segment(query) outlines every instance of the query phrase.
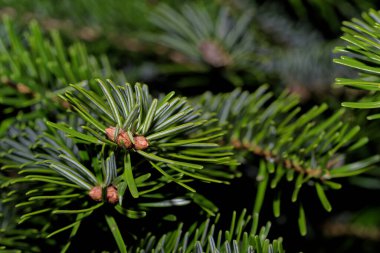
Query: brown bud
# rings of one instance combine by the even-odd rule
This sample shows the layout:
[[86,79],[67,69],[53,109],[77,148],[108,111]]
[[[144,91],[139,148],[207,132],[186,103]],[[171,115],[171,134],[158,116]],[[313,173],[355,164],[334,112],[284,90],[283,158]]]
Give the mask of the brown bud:
[[95,201],[102,201],[102,187],[100,186],[95,186],[89,191],[88,195],[91,196],[89,197]]
[[115,187],[111,185],[107,187],[107,201],[112,204],[114,204],[118,203],[119,199],[118,193],[116,187]]
[[114,127],[109,127],[108,129],[107,127],[105,131],[108,138],[109,139],[113,141],[115,141],[115,134],[116,128]]
[[149,147],[149,143],[145,137],[141,135],[139,135],[134,137],[134,148],[137,150],[144,150],[148,148]]
[[124,130],[120,129],[119,130],[118,134],[115,139],[115,134],[116,128],[114,127],[110,127],[105,130],[105,131],[108,138],[109,139],[115,142],[120,146],[122,146],[128,149],[132,147],[132,143],[128,135]]

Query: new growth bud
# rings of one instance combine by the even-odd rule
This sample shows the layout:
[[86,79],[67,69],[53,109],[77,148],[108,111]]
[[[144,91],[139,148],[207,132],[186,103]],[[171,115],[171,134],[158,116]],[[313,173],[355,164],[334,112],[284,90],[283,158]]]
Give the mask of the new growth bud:
[[144,136],[138,135],[140,136],[135,136],[134,139],[134,146],[136,150],[144,150],[149,147],[149,144],[147,140]]
[[[114,205],[118,203],[119,201],[119,197],[117,189],[115,186],[111,185],[112,186],[108,186],[106,190],[106,201],[109,203]],[[98,202],[103,201],[103,190],[101,186],[95,186],[89,191],[88,195],[89,195],[91,199]]]
[[108,186],[110,187],[107,187],[107,201],[112,204],[117,204],[119,200],[118,192],[117,191],[116,187],[112,186]]
[[120,146],[129,149],[133,148],[137,150],[144,150],[148,148],[149,147],[149,143],[147,139],[143,136],[142,135],[138,135],[133,137],[134,145],[131,141],[128,134],[123,129],[119,129],[118,132],[117,136],[115,136],[116,131],[116,127],[108,127],[105,131],[106,134],[108,139],[115,142]]
[[94,200],[94,201],[98,201],[98,202],[102,201],[102,187],[100,186],[95,186],[89,191],[88,195],[89,193],[90,198]]
[[117,136],[115,136],[116,128],[114,127],[110,127],[105,130],[105,131],[108,138],[109,139],[115,142],[120,146],[122,146],[128,149],[132,147],[132,143],[128,135],[124,130],[121,129],[120,128]]

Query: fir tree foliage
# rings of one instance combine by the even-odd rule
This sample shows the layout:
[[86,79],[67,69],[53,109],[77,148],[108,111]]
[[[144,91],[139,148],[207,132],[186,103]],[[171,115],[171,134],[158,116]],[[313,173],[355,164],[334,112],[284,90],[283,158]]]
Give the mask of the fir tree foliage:
[[[355,102],[344,102],[342,105],[347,107],[369,109],[375,109],[380,107],[380,105],[377,92],[380,90],[379,81],[380,70],[379,65],[379,42],[380,34],[379,30],[380,18],[380,12],[372,9],[368,12],[363,13],[361,19],[355,18],[350,21],[343,22],[344,27],[342,29],[344,33],[342,37],[348,44],[343,47],[338,47],[334,50],[342,54],[341,57],[334,60],[337,63],[359,70],[359,77],[355,79],[337,78],[336,83],[338,85],[343,85],[359,89],[370,91],[372,98],[368,98],[363,101]],[[380,114],[375,114],[367,117],[370,119],[376,119],[380,118]]]
[[[51,125],[62,130],[78,141],[97,144],[107,144],[114,147],[118,146],[125,150],[133,150],[150,161],[153,167],[175,171],[189,176],[208,181],[214,181],[206,176],[212,174],[211,170],[203,174],[204,163],[236,166],[237,164],[231,157],[232,146],[221,147],[216,142],[224,133],[220,127],[211,128],[206,132],[201,129],[216,120],[212,119],[206,120],[200,118],[201,112],[196,110],[187,102],[186,98],[175,97],[173,91],[160,99],[152,98],[146,85],[136,84],[132,86],[128,84],[122,85],[116,85],[110,79],[105,82],[97,80],[102,92],[102,96],[76,85],[71,86],[79,92],[75,94],[71,92],[66,93],[64,97],[73,105],[74,109],[88,124],[82,128],[89,133],[84,135],[63,124],[48,123]],[[231,174],[225,173],[224,178],[231,178]],[[223,177],[221,170],[218,174]]]
[[[48,238],[67,230],[71,230],[70,238],[75,235],[83,219],[108,202],[123,216],[134,219],[144,217],[148,208],[186,205],[193,201],[197,203],[207,212],[212,215],[217,211],[216,207],[189,185],[192,181],[197,180],[208,182],[225,183],[237,174],[233,170],[237,164],[232,157],[231,146],[221,146],[216,142],[225,133],[218,127],[202,131],[207,121],[199,118],[201,111],[196,111],[187,103],[186,98],[175,97],[173,92],[158,99],[153,99],[146,85],[137,84],[133,86],[128,84],[116,86],[112,81],[90,81],[88,74],[101,75],[105,73],[91,56],[86,55],[83,47],[79,44],[69,51],[72,56],[67,56],[57,32],[52,33],[53,46],[49,40],[44,39],[41,31],[36,23],[31,23],[31,34],[26,36],[27,47],[16,34],[10,20],[5,20],[9,39],[2,48],[4,53],[2,75],[5,83],[4,99],[14,95],[27,102],[21,108],[32,108],[31,113],[49,113],[49,109],[44,112],[42,105],[48,103],[62,104],[58,100],[59,95],[68,102],[64,107],[75,110],[82,119],[74,115],[70,117],[56,118],[60,123],[38,121],[22,123],[10,128],[1,144],[1,156],[2,170],[5,176],[1,186],[7,193],[2,203],[15,203],[17,209],[15,215],[19,216],[15,221],[20,224],[27,222],[34,223],[47,213],[54,217],[40,229],[41,237]],[[27,96],[20,98],[20,90],[12,86],[13,82],[21,83],[27,80],[23,74],[25,70],[28,75],[28,91],[40,99],[29,103],[31,99]],[[72,215],[69,225],[53,230],[59,214]],[[176,190],[166,194],[155,193],[173,182],[183,188],[184,192]],[[113,216],[106,215],[107,224],[112,228],[118,227]],[[114,234],[121,250],[124,244],[119,234]],[[20,195],[16,193],[27,185],[31,189]],[[38,95],[37,91],[48,92],[52,90],[52,96]],[[14,104],[3,100],[4,104],[12,108]],[[65,87],[64,83],[77,82],[70,87]],[[143,201],[125,201],[131,199],[144,198]],[[41,192],[33,189],[34,187],[46,189]],[[219,170],[224,166],[228,165],[229,169]],[[39,87],[40,82],[47,87]],[[70,246],[69,240],[64,249]],[[152,169],[157,172],[148,172]],[[131,143],[127,146],[127,140]]]
[[374,164],[380,161],[380,156],[376,155],[361,161],[345,164],[345,155],[360,148],[368,142],[368,137],[357,137],[361,127],[351,125],[343,121],[344,110],[340,110],[322,122],[319,116],[329,108],[326,104],[314,107],[302,114],[299,104],[299,98],[285,91],[277,98],[272,100],[273,94],[268,91],[269,86],[262,86],[252,93],[238,89],[230,93],[214,95],[210,93],[206,93],[195,102],[200,104],[211,113],[217,114],[218,124],[229,130],[224,142],[230,143],[234,146],[237,152],[250,152],[244,155],[245,160],[249,155],[259,160],[257,179],[258,183],[258,189],[254,206],[254,212],[260,212],[267,189],[277,189],[277,197],[273,199],[273,211],[275,218],[280,216],[281,181],[292,182],[294,190],[290,202],[296,202],[300,207],[300,233],[306,235],[305,215],[299,195],[301,189],[310,185],[315,188],[316,193],[324,209],[330,213],[332,207],[325,193],[328,189],[339,189],[343,186],[335,180],[339,178],[355,176],[367,171]]
[[[58,32],[54,31],[50,32],[49,36],[44,36],[43,32],[40,27],[35,21],[30,23],[29,28],[22,36],[18,36],[12,20],[6,17],[3,23],[6,32],[4,37],[0,39],[0,80],[1,84],[0,93],[0,104],[4,106],[3,115],[9,115],[9,119],[2,122],[0,133],[10,125],[14,120],[14,116],[18,114],[21,119],[43,117],[40,108],[49,108],[51,112],[64,107],[68,104],[54,102],[59,100],[58,95],[63,94],[68,88],[67,83],[79,83],[83,85],[88,82],[92,82],[91,76],[104,77],[114,76],[120,81],[125,80],[123,74],[112,69],[109,61],[106,56],[101,56],[99,60],[94,56],[88,54],[85,46],[81,43],[75,43],[66,48]],[[28,109],[33,107],[37,108],[31,112]],[[48,105],[54,105],[54,107],[45,107]]]
[[158,34],[146,35],[146,38],[175,50],[185,56],[190,63],[195,63],[199,66],[215,68],[227,67],[228,68],[238,69],[254,60],[254,38],[252,33],[247,32],[253,16],[253,12],[249,10],[245,12],[239,17],[233,17],[230,8],[214,6],[208,8],[204,4],[185,4],[179,11],[165,4],[160,4],[153,13],[151,19],[153,24],[159,28],[162,32]]
[[238,217],[236,210],[233,213],[229,230],[217,230],[219,215],[213,219],[208,219],[203,222],[193,224],[185,233],[184,228],[184,224],[180,224],[177,229],[163,235],[159,238],[150,233],[141,241],[139,246],[135,248],[131,248],[131,251],[140,253],[149,252],[194,252],[198,253],[219,252],[232,252],[236,253],[241,252],[277,252],[279,253],[284,252],[282,244],[282,238],[275,239],[271,243],[267,236],[271,225],[270,221],[258,231],[258,215],[251,216],[246,214],[248,210],[244,209]]
[[[216,3],[206,5],[201,2],[189,3],[177,8],[170,7],[166,4],[159,4],[151,14],[152,25],[157,27],[158,31],[142,34],[141,38],[169,49],[168,56],[175,64],[163,64],[157,67],[161,71],[168,73],[185,72],[203,74],[207,77],[208,73],[227,81],[235,86],[252,85],[245,80],[259,80],[276,77],[278,84],[303,89],[306,94],[309,90],[316,93],[322,93],[333,81],[337,73],[343,71],[332,64],[330,52],[335,43],[328,43],[321,34],[303,22],[296,22],[286,15],[283,6],[279,4],[266,4],[246,3],[239,6]],[[194,81],[182,85],[195,86]]]
[[[343,22],[344,27],[342,28],[344,35],[340,38],[347,42],[347,45],[343,47],[337,47],[335,50],[343,55],[339,58],[333,59],[337,63],[356,70],[360,74],[355,78],[336,78],[336,84],[345,86],[356,89],[365,90],[367,93],[365,97],[355,102],[343,102],[342,106],[361,109],[370,109],[371,115],[366,118],[370,120],[380,119],[380,113],[372,114],[372,111],[377,111],[380,106],[379,97],[378,93],[380,89],[379,80],[380,69],[379,64],[380,12],[371,9],[363,13],[361,18],[355,18],[350,21]],[[367,238],[376,238],[374,231],[377,231],[378,224],[378,210],[376,206],[372,208],[367,208],[353,215],[352,219],[342,223],[343,226],[354,227],[367,227],[368,234],[364,235]],[[355,185],[362,187],[366,189],[376,190],[380,184],[379,172],[376,169],[357,178],[353,178],[350,182]],[[363,236],[363,234],[357,233],[357,229],[350,229],[359,236]]]
[[[192,199],[212,216],[217,209],[188,184],[195,180],[220,183],[234,177],[234,173],[220,170],[222,164],[236,167],[237,163],[231,157],[231,147],[222,147],[210,141],[218,139],[224,134],[219,127],[202,131],[202,126],[207,126],[206,120],[198,120],[199,114],[194,112],[185,99],[173,98],[174,93],[165,96],[159,101],[151,97],[146,87],[136,83],[134,92],[130,85],[116,86],[109,79],[107,83],[98,80],[103,92],[102,97],[79,86],[72,85],[78,91],[75,97],[70,91],[65,96],[84,121],[78,118],[66,119],[66,123],[37,122],[35,126],[39,133],[28,127],[21,130],[10,128],[10,138],[6,138],[2,142],[2,170],[13,171],[20,175],[5,181],[1,186],[11,192],[8,199],[17,203],[16,207],[22,209],[18,223],[22,223],[35,216],[48,213],[54,216],[61,214],[73,214],[77,216],[71,224],[46,234],[47,238],[68,229],[77,230],[82,220],[105,203],[112,204],[119,213],[132,219],[145,217],[145,209],[157,207],[179,206],[189,204]],[[155,193],[172,181],[185,189],[190,193],[171,198],[172,194],[164,194]],[[24,196],[16,195],[13,186],[22,183],[37,183],[49,192],[42,192],[34,190],[26,192]],[[137,206],[124,198],[127,188],[132,198],[145,198],[137,202]],[[112,216],[105,216],[110,227],[117,226]],[[115,235],[119,248],[122,240],[119,235]],[[157,173],[147,172],[146,166],[155,169]]]
[[[281,239],[267,240],[270,223],[258,231],[258,216],[266,200],[272,202],[274,216],[279,217],[283,213],[282,206],[285,201],[297,204],[299,230],[302,235],[306,235],[308,213],[301,191],[307,187],[312,187],[323,208],[329,212],[333,209],[327,195],[328,190],[342,188],[340,178],[352,177],[367,171],[380,161],[379,154],[354,162],[346,162],[348,156],[362,148],[369,140],[358,133],[361,128],[344,121],[345,111],[341,109],[329,116],[327,104],[323,104],[304,111],[297,97],[286,92],[275,95],[267,84],[251,91],[236,89],[231,92],[219,94],[206,93],[198,97],[185,98],[173,92],[155,93],[146,84],[125,82],[124,75],[113,67],[106,56],[91,56],[83,44],[75,43],[67,47],[56,30],[46,35],[34,21],[22,36],[9,19],[4,19],[5,35],[0,41],[0,100],[2,113],[7,118],[1,122],[0,163],[0,252],[41,251],[47,247],[66,252],[72,249],[86,221],[91,220],[114,238],[114,245],[109,244],[108,250],[126,252],[284,252]],[[158,29],[158,42],[179,53],[187,57],[185,63],[201,66],[201,71],[216,70],[230,76],[252,66],[256,59],[255,37],[251,31],[253,14],[249,8],[241,16],[233,14],[232,9],[218,5],[207,6],[197,3],[184,6],[179,10],[160,3],[152,15],[152,21]],[[354,20],[346,24],[344,39],[353,44],[336,50],[351,55],[335,61],[365,71],[358,80],[338,79],[338,83],[374,91],[378,91],[376,67],[378,12],[371,11],[363,16],[364,21]],[[252,203],[246,203],[252,210],[244,210],[239,216],[234,212],[228,229],[216,227],[221,211],[207,196],[200,186],[226,186],[237,177],[244,176],[245,169],[254,170],[256,191]],[[148,231],[141,221],[183,206],[200,207],[190,215],[199,215],[198,221],[192,224],[180,223],[177,229],[157,235],[150,233],[134,242],[126,240],[127,234],[134,234],[135,230]],[[291,185],[292,191],[291,199],[282,198],[283,185]],[[159,217],[162,228],[166,219],[176,220],[175,215]],[[379,107],[371,101],[354,105],[364,107]],[[271,190],[275,191],[274,199],[267,199]],[[127,222],[134,222],[135,226],[125,229]],[[209,217],[205,222],[198,222],[203,217]],[[77,6],[87,6],[81,0]]]

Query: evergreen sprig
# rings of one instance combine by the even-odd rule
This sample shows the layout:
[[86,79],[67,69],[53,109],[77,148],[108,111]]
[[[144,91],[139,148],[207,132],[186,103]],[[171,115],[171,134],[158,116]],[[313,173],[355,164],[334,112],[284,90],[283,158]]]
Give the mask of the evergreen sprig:
[[203,222],[193,224],[190,228],[184,231],[184,225],[182,222],[176,230],[167,233],[158,238],[151,233],[147,234],[146,238],[142,239],[138,247],[131,247],[130,251],[139,253],[152,252],[188,252],[205,253],[218,252],[251,253],[256,252],[260,253],[273,252],[283,253],[282,238],[275,239],[271,242],[267,237],[271,225],[269,221],[257,234],[258,222],[258,215],[251,216],[246,214],[247,210],[245,208],[238,217],[236,211],[233,213],[229,230],[217,230],[218,215],[214,220],[208,219]]
[[[380,24],[380,12],[372,9],[362,14],[362,19],[355,18],[350,21],[343,22],[344,27],[342,28],[344,35],[340,38],[344,40],[349,44],[342,47],[338,47],[334,50],[342,54],[339,58],[334,59],[334,62],[350,67],[359,71],[359,77],[355,79],[353,78],[336,78],[336,84],[343,85],[355,88],[370,91],[373,95],[370,97],[358,102],[345,102],[341,104],[347,107],[369,109],[375,109],[380,107],[380,104],[377,92],[380,90],[379,82],[380,78],[380,63],[379,59],[380,55],[379,50],[380,42],[379,44],[380,34],[379,28]],[[367,117],[370,119],[375,119],[380,118],[380,114],[375,114]]]
[[158,34],[146,35],[147,38],[166,47],[176,50],[185,56],[190,63],[195,63],[199,66],[215,68],[224,67],[238,69],[247,64],[253,62],[254,58],[255,43],[252,33],[248,32],[253,15],[252,10],[248,9],[238,18],[233,16],[229,8],[215,6],[209,8],[200,4],[184,4],[181,9],[177,10],[165,4],[160,4],[153,13],[151,19],[153,24],[159,28],[162,32]]
[[275,101],[271,99],[273,94],[267,91],[269,86],[262,86],[252,93],[238,89],[230,93],[214,95],[210,93],[205,94],[196,100],[196,104],[201,104],[203,109],[216,114],[219,125],[229,130],[225,137],[225,142],[233,145],[237,151],[250,152],[259,163],[257,173],[258,189],[255,201],[254,211],[259,212],[262,206],[268,188],[277,189],[278,193],[273,202],[273,213],[278,218],[280,214],[280,199],[281,193],[280,182],[285,180],[294,183],[294,189],[291,201],[300,203],[300,229],[302,234],[306,234],[305,217],[302,205],[298,199],[301,188],[305,185],[313,185],[324,209],[331,211],[332,207],[326,196],[325,191],[329,189],[340,189],[342,185],[334,181],[338,178],[354,176],[370,169],[373,164],[380,161],[380,156],[374,156],[361,161],[345,164],[345,154],[357,150],[368,142],[368,137],[357,138],[360,126],[353,126],[341,120],[345,110],[341,110],[319,123],[319,116],[328,108],[326,104],[314,107],[302,114],[297,97],[284,91]]
[[31,119],[46,116],[45,110],[51,112],[69,106],[63,102],[55,103],[59,100],[58,95],[62,94],[66,91],[68,83],[80,83],[83,85],[92,81],[90,76],[105,77],[113,76],[120,81],[126,80],[121,72],[116,71],[111,68],[109,60],[106,56],[96,57],[88,54],[85,46],[81,43],[74,43],[66,48],[58,32],[56,31],[51,31],[49,36],[45,36],[39,25],[35,21],[31,22],[27,31],[21,37],[14,26],[14,22],[8,18],[4,18],[3,23],[6,33],[4,37],[0,39],[0,104],[4,106],[3,115],[9,115],[9,119],[1,121],[0,135],[15,120],[15,116],[19,115],[18,119]]
[[[23,223],[41,215],[48,214],[54,218],[40,232],[47,238],[70,229],[73,237],[81,224],[82,220],[107,203],[123,216],[134,219],[144,217],[149,209],[159,207],[182,206],[194,201],[212,216],[218,209],[189,185],[194,180],[209,182],[225,183],[236,174],[233,170],[237,163],[232,157],[232,146],[221,146],[217,143],[224,134],[221,127],[203,129],[215,120],[200,119],[200,111],[195,110],[184,98],[175,97],[173,92],[160,99],[153,99],[145,85],[136,84],[133,91],[131,85],[115,86],[111,80],[105,82],[98,80],[100,95],[79,85],[72,85],[73,91],[68,92],[63,96],[82,119],[73,114],[70,118],[63,118],[61,123],[37,121],[33,127],[10,128],[8,138],[2,139],[0,161],[3,165],[1,170],[19,174],[8,178],[1,186],[9,192],[9,196],[2,201],[14,201],[21,214],[18,223]],[[69,214],[77,216],[71,219],[71,224],[53,231],[49,231],[60,214]],[[164,194],[160,193],[171,181],[185,189],[180,191],[176,190]],[[42,187],[47,191],[30,190],[26,192],[17,190],[21,184]],[[112,231],[116,231],[117,223],[112,215],[106,214],[106,220]],[[119,247],[124,248],[120,234],[114,234]],[[69,247],[70,242],[63,248]]]
[[[276,98],[265,85],[253,92],[237,90],[223,94],[207,93],[195,99],[178,96],[173,93],[154,95],[145,84],[126,84],[124,75],[111,66],[107,56],[90,56],[82,43],[68,45],[55,30],[46,36],[35,20],[22,35],[6,17],[0,30],[0,89],[0,108],[3,118],[0,128],[0,252],[38,252],[53,248],[67,253],[82,233],[108,233],[114,237],[114,246],[107,240],[105,251],[115,249],[119,252],[282,252],[282,238],[271,241],[267,238],[270,224],[258,231],[258,216],[271,190],[275,190],[273,201],[273,215],[278,218],[283,210],[283,196],[291,184],[290,200],[297,203],[299,228],[302,235],[306,234],[307,212],[303,188],[312,187],[325,210],[331,211],[332,207],[326,191],[343,187],[337,179],[354,176],[367,171],[380,161],[379,155],[351,163],[351,155],[368,142],[368,138],[359,136],[360,128],[344,121],[345,111],[341,110],[329,116],[326,103],[304,111],[297,98],[285,92]],[[173,78],[181,78],[190,72],[237,85],[260,82],[259,78],[269,74],[271,79],[281,77],[285,83],[310,83],[310,77],[319,85],[332,72],[312,65],[325,40],[278,20],[261,19],[253,4],[242,4],[240,10],[234,2],[225,8],[218,1],[210,5],[199,2],[183,5],[177,9],[161,2],[153,11],[149,2],[124,4],[122,0],[107,4],[90,5],[88,15],[75,15],[88,7],[87,1],[79,0],[70,14],[59,4],[59,14],[52,19],[65,30],[80,24],[73,35],[92,40],[104,33],[107,44],[112,41],[131,50],[144,50],[135,57],[143,60],[143,68],[148,65],[144,53],[168,54],[177,65],[156,64],[148,70],[186,71]],[[337,83],[367,90],[375,94],[378,90],[378,50],[380,13],[372,10],[363,15],[363,20],[356,19],[346,23],[344,38],[349,44],[336,50],[347,55],[335,61],[362,71],[358,79],[338,79]],[[234,212],[229,230],[217,229],[220,210],[198,190],[201,183],[227,183],[242,172],[237,169],[250,170],[249,175],[256,174],[256,190],[251,217],[245,209],[240,216]],[[130,243],[129,238],[150,230],[153,219],[160,229],[170,221],[178,221],[176,211],[186,207],[201,207],[195,213],[213,217],[204,222],[196,222],[188,227],[182,222],[177,229],[162,235],[147,234],[139,243]],[[125,31],[142,26],[149,28],[144,38],[157,45],[153,48],[131,43],[136,38],[125,37]],[[368,100],[346,105],[367,108],[379,108],[376,95]],[[55,4],[44,0],[32,10],[46,9],[47,16],[54,12]],[[111,52],[106,44],[97,43],[93,48],[96,52]],[[152,13],[150,25],[143,19],[133,22],[135,16]],[[119,6],[131,6],[137,9],[123,8],[116,17],[107,12]],[[302,47],[305,43],[317,53],[307,58]],[[292,1],[295,10],[310,1]],[[74,22],[64,24],[64,17],[76,16]],[[127,63],[119,61],[119,66],[128,71]],[[24,0],[10,5],[22,8]],[[322,8],[321,1],[314,1],[315,6]],[[265,29],[274,24],[274,28],[265,34]],[[330,3],[324,13],[332,11]],[[101,230],[84,230],[94,226]],[[87,248],[95,248],[91,241]]]
[[[14,209],[9,203],[4,203],[0,202],[0,252],[6,252],[6,250],[14,250],[14,252],[21,252],[21,248],[24,250],[29,248],[30,252],[39,252],[38,247],[29,247],[31,246],[23,241],[30,235],[36,235],[37,231],[34,229],[25,230],[21,230],[15,229],[15,221],[16,217]],[[3,199],[7,198],[8,193],[1,191],[0,198]],[[8,179],[0,174],[0,184],[1,184]]]
[[[129,154],[124,154],[124,159],[116,159],[115,153],[106,151],[103,145],[100,148],[78,145],[60,131],[53,128],[49,129],[43,122],[37,121],[35,127],[38,131],[28,127],[20,129],[11,128],[9,134],[11,138],[2,139],[1,145],[0,162],[5,165],[1,167],[2,173],[8,173],[9,177],[4,177],[1,186],[2,192],[7,192],[6,197],[2,199],[2,203],[14,202],[18,215],[17,223],[21,224],[27,222],[41,226],[40,235],[44,238],[49,238],[64,231],[71,230],[70,238],[74,237],[82,221],[98,209],[106,205],[113,207],[120,216],[135,219],[144,217],[147,211],[153,208],[188,205],[192,200],[210,213],[215,212],[215,206],[205,201],[204,197],[197,193],[188,193],[175,189],[168,189],[166,185],[173,181],[190,189],[187,185],[191,180],[181,178],[181,174],[157,173],[148,172],[154,167],[144,168],[148,165],[144,164],[131,166]],[[66,226],[57,229],[57,223],[62,215],[75,217],[70,218]],[[106,222],[113,228],[118,226],[113,216],[106,212]],[[37,221],[49,214],[50,219],[42,224]],[[65,251],[70,246],[70,239],[64,247]],[[136,197],[139,201],[133,201]]]
[[[48,123],[65,132],[77,141],[88,143],[101,144],[127,152],[132,151],[147,159],[154,168],[170,178],[169,174],[174,172],[204,181],[217,182],[223,182],[212,178],[214,174],[226,179],[233,177],[228,171],[224,172],[218,168],[214,169],[214,165],[223,165],[234,166],[238,163],[232,159],[232,146],[219,146],[218,142],[224,134],[223,128],[217,127],[210,128],[206,131],[201,130],[215,120],[200,119],[201,111],[195,109],[188,103],[186,98],[175,97],[173,91],[160,99],[152,98],[146,85],[136,84],[132,87],[130,84],[116,85],[110,79],[105,82],[98,80],[100,93],[85,89],[78,85],[71,85],[76,92],[68,92],[62,97],[72,104],[73,108],[86,123],[82,127],[86,133],[80,132],[63,123]],[[136,164],[132,161],[132,166]]]

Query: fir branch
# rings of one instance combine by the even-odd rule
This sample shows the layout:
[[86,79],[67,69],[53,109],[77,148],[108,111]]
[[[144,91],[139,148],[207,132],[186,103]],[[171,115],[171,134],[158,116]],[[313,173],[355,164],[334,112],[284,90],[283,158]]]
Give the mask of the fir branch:
[[[171,165],[184,170],[197,169],[189,175],[194,174],[193,178],[202,178],[206,180],[213,174],[214,169],[211,165],[223,164],[232,166],[238,164],[230,156],[234,153],[229,152],[233,147],[225,147],[221,150],[217,142],[223,134],[222,128],[218,128],[209,133],[202,130],[205,126],[213,122],[200,119],[201,111],[195,109],[183,98],[176,97],[171,93],[159,100],[153,99],[148,90],[147,86],[138,84],[131,86],[130,84],[116,85],[110,80],[105,81],[97,80],[103,94],[98,94],[91,90],[87,90],[77,85],[71,85],[78,92],[68,92],[63,96],[73,107],[86,123],[83,127],[86,133],[81,133],[64,124],[48,123],[50,125],[63,131],[73,138],[81,142],[107,145],[114,150],[117,146],[121,152],[135,152],[145,158],[154,162],[164,170],[172,171]],[[205,159],[204,154],[201,150],[207,153],[210,159]],[[204,177],[203,169],[207,170],[208,177]],[[132,158],[131,163],[133,168],[135,163]],[[215,175],[219,174],[215,170]],[[217,182],[211,178],[211,181]]]
[[[282,93],[278,98],[270,100],[273,95],[268,91],[268,86],[262,86],[252,93],[237,89],[230,93],[214,95],[206,93],[195,101],[211,114],[216,114],[221,121],[214,123],[228,130],[223,142],[232,144],[237,152],[252,152],[254,160],[259,158],[260,168],[257,176],[258,188],[254,211],[259,212],[262,205],[265,193],[269,187],[273,189],[278,188],[280,180],[294,181],[294,189],[291,202],[303,201],[298,199],[299,193],[303,185],[307,183],[315,186],[317,195],[326,211],[331,211],[331,206],[325,194],[326,189],[336,189],[341,187],[335,182],[333,178],[353,176],[365,172],[374,164],[380,162],[380,156],[374,156],[362,161],[344,165],[342,155],[356,150],[369,141],[367,137],[357,138],[360,126],[353,127],[342,121],[343,109],[322,121],[317,118],[327,109],[327,105],[315,106],[305,113],[300,112],[297,97],[290,95],[286,92]],[[278,197],[274,202],[274,213],[276,217],[280,214]],[[304,217],[300,221],[301,234],[306,234]],[[305,215],[303,209],[300,205],[301,214]]]
[[151,17],[152,24],[158,27],[162,32],[158,34],[147,34],[143,36],[149,40],[175,50],[185,56],[189,61],[205,67],[218,68],[224,67],[238,69],[254,60],[254,40],[252,34],[248,32],[253,13],[250,9],[245,11],[239,18],[233,16],[227,7],[214,8],[207,8],[202,5],[193,4],[189,5],[183,5],[181,9],[177,10],[165,4],[160,4],[155,10]]
[[[182,191],[174,190],[167,194],[160,194],[166,184],[174,182],[188,190],[196,191],[186,184],[194,179],[211,182],[224,182],[210,177],[212,170],[205,174],[192,171],[191,167],[196,168],[195,164],[171,160],[164,158],[154,158],[155,155],[144,152],[144,157],[159,159],[159,163],[151,163],[151,167],[156,169],[161,173],[146,174],[144,159],[132,160],[129,153],[120,154],[116,149],[117,154],[105,148],[106,143],[102,145],[92,145],[77,143],[66,137],[60,128],[56,129],[54,123],[51,128],[38,120],[35,125],[18,129],[13,127],[8,131],[13,138],[4,138],[1,143],[1,164],[8,164],[1,169],[16,175],[7,177],[0,187],[12,193],[7,199],[1,201],[16,202],[20,215],[18,223],[32,222],[42,215],[50,214],[53,218],[48,223],[53,225],[56,220],[56,215],[61,213],[70,214],[90,214],[95,210],[101,208],[105,202],[114,207],[116,211],[125,217],[134,219],[144,217],[149,209],[156,208],[187,205],[193,201],[212,214],[217,210],[211,203],[199,194],[185,196]],[[48,237],[67,230],[77,228],[83,220],[79,219],[64,227],[44,235]],[[23,185],[28,185],[28,189],[35,187],[45,189],[41,191],[14,191]],[[224,149],[217,148],[215,154],[219,154],[223,157],[232,155]],[[227,160],[219,157],[214,161],[205,161],[216,165]],[[78,125],[73,124],[71,131],[82,134]],[[138,202],[132,201],[127,192],[127,188],[133,198],[138,198]],[[207,146],[207,150],[212,156],[214,147]],[[124,155],[124,159],[116,160],[116,156]],[[79,124],[77,120],[66,120],[69,122]],[[96,152],[96,156],[92,157],[92,152]],[[147,120],[141,120],[142,124]],[[32,128],[37,126],[38,130]],[[194,150],[184,148],[188,151]],[[148,94],[144,92],[140,94]]]

